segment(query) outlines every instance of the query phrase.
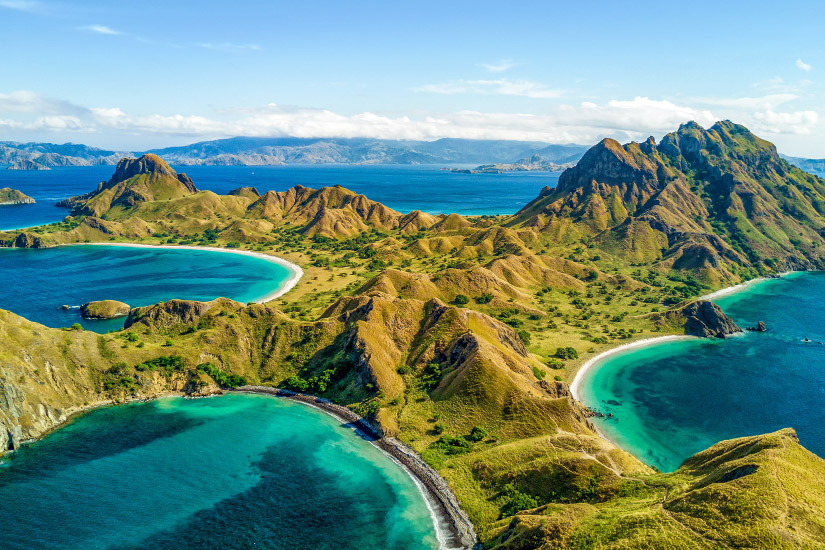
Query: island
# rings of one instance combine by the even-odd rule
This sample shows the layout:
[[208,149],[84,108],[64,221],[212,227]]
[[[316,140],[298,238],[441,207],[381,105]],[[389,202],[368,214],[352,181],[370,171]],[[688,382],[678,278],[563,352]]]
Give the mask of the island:
[[34,204],[35,200],[21,192],[21,191],[6,187],[7,188],[0,188],[0,206],[11,205]]
[[790,270],[825,268],[825,181],[782,160],[773,145],[729,120],[706,128],[689,121],[657,142],[652,137],[640,143],[603,140],[512,216],[431,215],[420,211],[402,213],[340,186],[260,192],[245,189],[225,196],[202,190],[156,155],[121,160],[110,180],[69,201],[70,215],[63,223],[0,233],[0,246],[45,247],[85,242],[214,247],[279,256],[303,267],[305,274],[291,291],[267,303],[172,300],[130,310],[123,330],[100,335],[74,327],[54,330],[0,310],[4,396],[0,406],[0,450],[12,450],[66,422],[74,414],[96,404],[155,398],[164,394],[199,395],[202,388],[264,392],[321,405],[346,421],[362,423],[370,438],[409,467],[427,489],[452,532],[452,546],[470,548],[477,540],[489,548],[648,548],[822,547],[825,461],[803,448],[792,428],[720,442],[686,460],[677,471],[662,474],[600,435],[591,420],[597,413],[576,400],[570,386],[584,364],[617,346],[664,335],[723,337],[741,330],[723,311],[700,298],[710,291]]
[[508,172],[537,171],[558,172],[574,167],[576,162],[556,163],[545,159],[540,155],[536,154],[528,158],[521,159],[513,163],[500,163],[481,165],[473,169],[450,168],[449,170],[454,173],[477,174],[498,174]]
[[35,161],[26,159],[27,160],[19,160],[12,163],[7,167],[7,170],[20,170],[24,171],[33,170],[49,170],[51,169],[47,166],[39,163]]
[[124,317],[128,315],[131,309],[128,304],[114,300],[90,301],[81,305],[80,310],[81,314],[84,319],[99,319],[103,320],[114,319],[120,317]]

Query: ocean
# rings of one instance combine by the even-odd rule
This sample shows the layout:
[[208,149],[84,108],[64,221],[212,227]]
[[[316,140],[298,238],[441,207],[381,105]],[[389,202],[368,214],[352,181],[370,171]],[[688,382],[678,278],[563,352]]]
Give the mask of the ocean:
[[5,550],[40,548],[58,550],[215,548],[228,549],[365,549],[431,550],[440,546],[426,500],[408,474],[388,457],[332,416],[301,404],[264,396],[232,394],[226,396],[193,400],[176,398],[98,409],[80,417],[37,442],[26,446],[0,460],[0,526]]
[[[416,209],[435,214],[455,212],[464,215],[482,215],[513,214],[534,198],[545,185],[555,187],[560,174],[547,172],[515,172],[500,174],[461,174],[430,165],[289,165],[256,167],[231,167],[173,166],[177,171],[187,173],[193,180],[197,188],[223,194],[241,186],[255,186],[262,194],[269,190],[282,191],[298,185],[315,188],[340,184],[403,213]],[[54,206],[60,199],[93,191],[100,181],[107,181],[115,171],[113,166],[55,168],[49,171],[9,171],[0,169],[0,187],[17,189],[37,200],[35,205],[0,206],[0,230],[15,229],[60,221],[68,214],[67,210]]]
[[[124,247],[100,245],[82,245],[39,249],[0,249],[0,309],[6,309],[33,321],[52,327],[67,327],[79,322],[86,329],[101,332],[123,328],[124,319],[104,320],[86,320],[81,318],[78,306],[89,301],[111,299],[124,302],[133,307],[149,305],[175,298],[207,301],[221,296],[244,303],[260,299],[282,286],[293,274],[285,267],[257,257],[205,250]],[[71,306],[68,310],[61,309],[63,305]]]
[[740,291],[713,300],[742,327],[754,327],[761,320],[769,327],[766,333],[748,332],[722,340],[690,339],[660,343],[609,356],[586,374],[579,393],[584,404],[614,417],[593,419],[599,429],[612,440],[648,464],[665,471],[675,470],[687,458],[721,440],[765,433],[788,427],[795,429],[803,446],[820,456],[825,456],[825,424],[821,413],[825,410],[825,279],[825,272],[791,274],[782,278],[757,282]]

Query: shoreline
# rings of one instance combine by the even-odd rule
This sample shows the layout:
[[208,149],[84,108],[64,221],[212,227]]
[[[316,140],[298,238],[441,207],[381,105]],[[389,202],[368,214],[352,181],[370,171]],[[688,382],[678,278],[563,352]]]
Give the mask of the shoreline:
[[125,243],[100,242],[96,243],[64,243],[56,246],[112,246],[130,248],[145,248],[175,250],[181,249],[207,251],[243,255],[258,258],[281,266],[287,269],[292,275],[277,288],[252,302],[262,304],[275,299],[285,294],[294,288],[303,276],[304,272],[302,268],[296,264],[282,258],[264,253],[245,250],[214,247],[206,247],[187,245],[157,245],[133,243]]
[[[478,539],[473,525],[466,513],[460,506],[455,496],[444,479],[435,470],[425,463],[417,453],[393,437],[384,436],[381,430],[349,409],[323,398],[302,394],[276,388],[261,386],[243,386],[230,391],[241,393],[249,393],[283,398],[302,403],[327,413],[349,424],[408,473],[422,492],[432,515],[437,537],[443,550],[457,548],[470,550],[478,544]],[[439,523],[443,523],[450,531],[450,540],[443,540],[439,536]]]
[[776,279],[783,278],[789,275],[798,272],[794,271],[781,272],[775,276],[767,277],[760,277],[731,286],[720,289],[696,298],[696,300],[701,300],[712,301],[718,298],[738,293],[760,283]]
[[692,336],[686,335],[671,334],[661,336],[645,338],[624,344],[604,351],[587,360],[578,370],[573,380],[569,386],[570,391],[573,398],[587,408],[587,406],[580,398],[579,390],[585,376],[595,366],[606,358],[629,350],[642,348],[668,341],[675,341],[696,338]]

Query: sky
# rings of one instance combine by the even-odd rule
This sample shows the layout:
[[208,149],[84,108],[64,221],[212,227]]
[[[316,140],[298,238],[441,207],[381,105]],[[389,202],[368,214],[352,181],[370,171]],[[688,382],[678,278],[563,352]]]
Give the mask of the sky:
[[0,140],[84,143],[108,149],[134,151],[233,136],[364,137],[427,140],[450,137],[591,144],[606,136],[625,141],[661,136],[692,119],[707,127],[725,118],[745,125],[789,155],[825,158],[825,1],[759,1],[625,2],[581,0],[531,2],[441,1],[192,1],[0,0],[0,47],[4,53],[0,78]]

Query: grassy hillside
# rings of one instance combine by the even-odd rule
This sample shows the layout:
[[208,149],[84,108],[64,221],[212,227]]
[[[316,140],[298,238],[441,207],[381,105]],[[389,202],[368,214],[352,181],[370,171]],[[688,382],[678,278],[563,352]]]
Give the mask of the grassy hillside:
[[585,360],[621,342],[652,335],[684,332],[683,306],[706,291],[764,273],[819,265],[820,193],[824,183],[779,160],[772,146],[732,123],[720,123],[706,131],[690,123],[661,142],[622,145],[606,140],[589,151],[576,168],[564,172],[558,190],[547,190],[515,216],[433,216],[417,211],[404,215],[343,188],[294,188],[280,193],[242,189],[225,196],[197,191],[157,157],[130,161],[96,191],[76,199],[74,214],[60,223],[21,232],[0,233],[0,245],[37,247],[72,242],[130,242],[219,246],[276,254],[302,265],[306,274],[292,292],[266,305],[245,305],[226,300],[202,303],[175,300],[131,311],[126,329],[105,335],[41,327],[4,311],[0,316],[0,361],[6,368],[0,420],[7,428],[6,447],[43,433],[80,407],[106,401],[155,396],[163,392],[205,393],[244,382],[289,388],[327,397],[368,417],[420,453],[448,481],[490,548],[661,548],[821,546],[824,494],[815,482],[825,463],[801,448],[790,431],[722,443],[692,458],[676,473],[661,475],[599,437],[587,420],[592,413],[571,398],[567,385]]

